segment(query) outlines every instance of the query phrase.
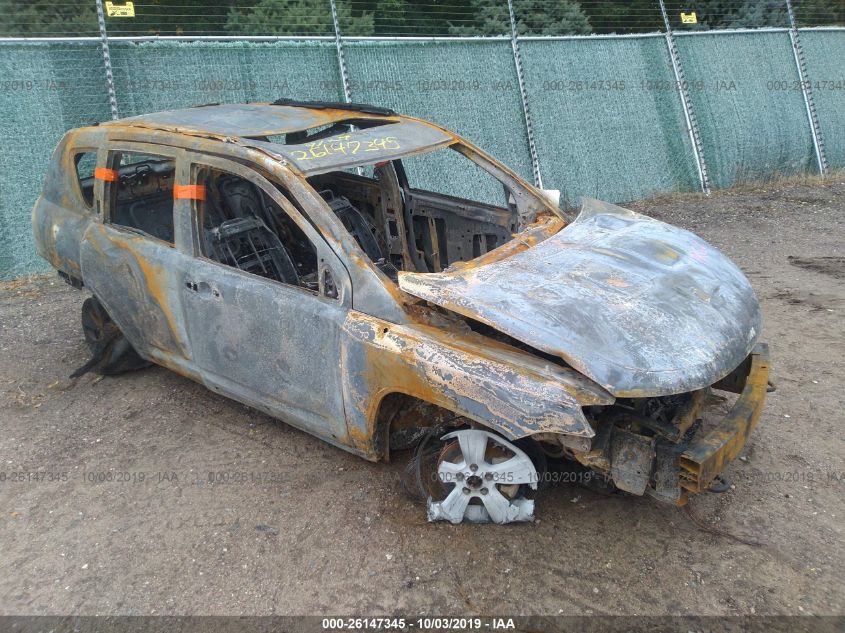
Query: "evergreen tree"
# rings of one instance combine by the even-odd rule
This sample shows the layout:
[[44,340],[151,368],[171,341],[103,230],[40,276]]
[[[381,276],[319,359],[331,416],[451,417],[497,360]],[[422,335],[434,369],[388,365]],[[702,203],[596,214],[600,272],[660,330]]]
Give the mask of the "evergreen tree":
[[598,2],[586,2],[581,6],[587,15],[595,33],[609,34],[614,33],[623,33],[652,32],[663,29],[663,20],[657,0],[605,0]]
[[389,35],[394,36],[413,35],[413,24],[408,23],[407,18],[409,9],[406,0],[381,0],[372,4],[374,5],[372,13],[375,17],[374,33],[377,35]]
[[[224,29],[231,34],[262,35],[332,35],[334,30],[329,0],[261,0],[247,9],[231,9]],[[372,35],[374,31],[374,18],[372,13],[365,12],[354,16],[349,3],[338,2],[338,17],[342,33],[346,35]]]
[[[135,18],[106,18],[109,35],[330,35],[334,33],[328,0],[147,0],[141,4],[136,3]],[[346,35],[501,35],[510,33],[507,0],[337,0],[341,31]],[[525,35],[544,35],[641,32],[662,29],[663,24],[657,0],[592,0],[581,4],[575,0],[514,0],[519,33]],[[98,34],[96,6],[93,0],[54,3],[43,0],[0,0],[0,36],[77,36]],[[665,0],[671,24],[679,28],[731,28],[788,26],[784,0]],[[796,18],[800,26],[845,24],[845,2],[841,0],[795,0]],[[697,12],[698,26],[681,24],[680,13]]]
[[89,36],[99,33],[95,2],[75,3],[57,3],[44,0],[25,1],[17,0],[0,0],[0,36],[58,37]]
[[[592,30],[589,20],[578,3],[571,0],[513,0],[518,35],[547,35],[590,34]],[[456,35],[501,35],[510,33],[510,24],[507,0],[470,0],[470,7],[476,23],[469,25],[453,25],[450,29],[450,33]]]

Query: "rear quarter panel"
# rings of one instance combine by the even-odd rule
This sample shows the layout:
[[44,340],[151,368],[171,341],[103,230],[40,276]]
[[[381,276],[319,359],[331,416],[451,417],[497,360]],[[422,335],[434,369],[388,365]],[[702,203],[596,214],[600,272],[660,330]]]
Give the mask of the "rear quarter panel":
[[56,269],[76,278],[81,278],[80,259],[80,243],[85,230],[95,217],[95,210],[83,200],[79,185],[74,157],[78,152],[96,152],[104,134],[98,130],[89,128],[69,131],[59,143],[50,160],[41,194],[37,200],[32,211],[32,225],[36,252]]

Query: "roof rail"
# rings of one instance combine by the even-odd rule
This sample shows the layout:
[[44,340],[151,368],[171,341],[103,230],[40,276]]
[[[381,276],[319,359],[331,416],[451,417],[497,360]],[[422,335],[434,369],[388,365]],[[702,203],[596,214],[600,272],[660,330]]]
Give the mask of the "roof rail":
[[396,115],[397,113],[391,109],[367,104],[339,102],[319,101],[304,101],[282,98],[272,103],[272,105],[283,106],[299,107],[315,109],[334,109],[354,111],[368,114],[385,115]]

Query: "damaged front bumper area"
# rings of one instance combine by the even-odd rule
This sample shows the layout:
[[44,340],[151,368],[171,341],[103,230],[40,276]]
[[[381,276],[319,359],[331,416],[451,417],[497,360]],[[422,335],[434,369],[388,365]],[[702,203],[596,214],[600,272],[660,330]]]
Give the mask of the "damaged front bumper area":
[[[769,371],[768,347],[761,342],[733,372],[707,389],[665,398],[621,400],[609,407],[596,408],[590,417],[597,431],[590,452],[572,452],[572,457],[588,468],[603,475],[619,489],[638,495],[647,494],[665,502],[684,505],[689,496],[709,489],[718,475],[739,455],[757,424],[763,407],[767,390]],[[738,393],[738,397],[732,404],[717,392]],[[724,411],[717,417],[712,409],[719,409],[719,404]]]
[[760,342],[742,365],[723,380],[715,384],[713,388],[740,394],[727,416],[715,428],[694,438],[680,458],[680,485],[686,492],[697,493],[706,490],[727,465],[738,457],[758,422],[763,408],[768,387],[769,367],[769,354],[767,345]]

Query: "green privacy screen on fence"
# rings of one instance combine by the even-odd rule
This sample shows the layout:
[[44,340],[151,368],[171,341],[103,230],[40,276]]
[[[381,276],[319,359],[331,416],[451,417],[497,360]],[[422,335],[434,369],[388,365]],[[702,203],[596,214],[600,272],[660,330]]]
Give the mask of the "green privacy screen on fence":
[[147,42],[143,43],[117,42],[109,45],[120,116],[127,116],[210,103],[269,101],[292,95],[302,99],[321,99],[342,100],[342,94],[334,44],[323,42]]
[[109,118],[109,111],[103,76],[102,56],[96,46],[72,44],[25,44],[0,46],[0,73],[3,85],[0,93],[0,224],[0,278],[11,278],[45,268],[46,264],[35,255],[31,237],[30,211],[41,189],[44,173],[53,149],[66,130]]
[[[346,48],[350,78],[366,78],[361,81],[352,80],[353,98],[362,102],[383,104],[397,111],[437,122],[468,138],[531,182],[532,172],[514,62],[509,41],[478,41],[470,42],[351,42]],[[415,162],[413,175],[417,186],[455,195],[471,192],[483,201],[494,202],[501,198],[501,188],[491,192],[491,180],[477,177],[471,180],[465,160],[456,155],[448,158],[424,157]]]
[[598,38],[524,42],[522,48],[530,106],[536,125],[537,144],[545,187],[561,189],[564,200],[571,206],[577,204],[581,195],[616,201],[634,200],[661,191],[695,190],[697,179],[690,139],[685,130],[683,110],[675,85],[665,39],[661,36],[643,38]]
[[[574,205],[582,194],[622,202],[661,192],[698,190],[696,164],[664,37],[656,35],[641,37],[594,37],[523,41],[521,45],[528,98],[533,118],[541,172],[546,187],[562,189],[565,203]],[[787,32],[680,34],[677,39],[715,188],[743,181],[814,170],[811,138],[800,86],[779,84],[798,81]],[[532,171],[518,82],[509,40],[481,39],[470,41],[345,41],[352,100],[386,105],[404,113],[434,120],[463,134],[529,180]],[[89,40],[70,43],[0,42],[0,71],[2,75],[0,134],[0,278],[10,278],[46,269],[33,250],[29,218],[51,151],[66,129],[111,118],[99,42]],[[121,116],[205,103],[271,100],[280,97],[340,100],[342,93],[334,41],[278,41],[265,42],[173,41],[140,42],[114,41],[110,44],[118,106]],[[845,167],[845,29],[801,30],[811,80],[829,82],[829,89],[818,85],[815,95],[831,168]],[[463,191],[484,195],[477,180],[433,161],[416,170],[419,184],[457,193]]]
[[769,179],[784,174],[792,174],[813,170],[814,160],[811,134],[788,32],[676,35],[678,47],[683,60],[694,109],[700,126],[705,158],[713,188],[725,188],[741,182]]
[[820,30],[800,33],[812,81],[814,98],[820,121],[828,163],[834,167],[845,167],[845,30]]

